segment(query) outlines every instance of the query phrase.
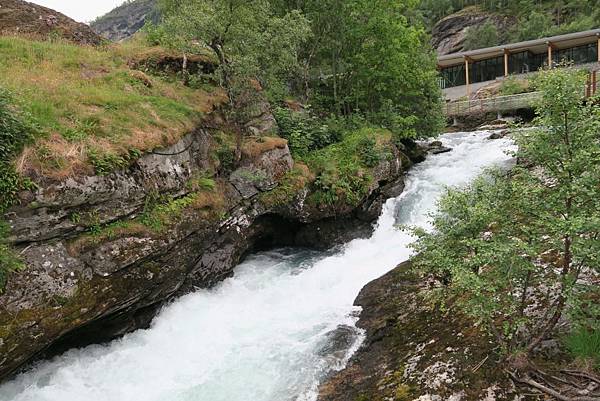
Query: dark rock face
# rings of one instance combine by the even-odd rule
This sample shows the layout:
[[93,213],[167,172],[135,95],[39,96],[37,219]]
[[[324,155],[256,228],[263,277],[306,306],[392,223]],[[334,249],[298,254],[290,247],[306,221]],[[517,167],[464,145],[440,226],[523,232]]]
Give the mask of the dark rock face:
[[99,45],[102,41],[100,37],[88,26],[82,23],[79,23],[64,15],[48,8],[24,1],[20,0],[0,0],[0,35],[21,35],[38,39],[45,39],[52,35],[58,35],[67,40],[75,43],[89,45]]
[[131,36],[141,29],[147,22],[158,22],[159,16],[157,9],[157,0],[137,0],[122,5],[94,21],[90,25],[93,30],[100,35],[112,41],[120,41]]
[[[253,156],[245,155],[232,174],[217,177],[220,212],[200,207],[186,208],[172,224],[157,232],[132,223],[143,211],[149,193],[167,194],[175,198],[184,198],[192,193],[189,183],[197,175],[215,168],[213,136],[206,129],[198,129],[171,147],[144,156],[127,169],[105,176],[88,176],[57,183],[42,184],[34,193],[23,194],[23,203],[5,215],[12,229],[10,241],[16,245],[27,267],[24,271],[11,275],[4,293],[0,297],[0,379],[6,377],[35,358],[53,355],[70,347],[106,341],[147,325],[163,302],[197,288],[207,288],[228,277],[244,255],[255,249],[291,245],[328,247],[359,235],[367,235],[385,200],[403,191],[402,175],[412,164],[408,157],[392,145],[395,157],[381,162],[373,173],[375,180],[359,206],[315,206],[306,201],[310,189],[302,189],[287,204],[275,206],[264,205],[261,196],[276,188],[294,163],[285,141],[277,140]],[[101,226],[115,222],[134,224],[110,234],[95,236],[88,234],[90,223]]]
[[358,326],[366,331],[366,339],[359,351],[354,355],[345,369],[331,376],[320,388],[319,401],[352,401],[417,400],[421,401],[450,400],[514,399],[516,391],[511,385],[498,363],[500,358],[489,337],[468,320],[452,310],[442,311],[427,302],[422,296],[427,284],[410,272],[410,262],[406,262],[391,272],[365,286],[354,303],[362,308]]
[[463,47],[467,31],[471,27],[478,26],[490,21],[495,24],[500,35],[508,31],[511,25],[516,22],[514,18],[496,15],[485,12],[475,7],[470,7],[444,18],[435,25],[432,31],[432,44],[438,55],[443,55],[460,52],[465,50]]

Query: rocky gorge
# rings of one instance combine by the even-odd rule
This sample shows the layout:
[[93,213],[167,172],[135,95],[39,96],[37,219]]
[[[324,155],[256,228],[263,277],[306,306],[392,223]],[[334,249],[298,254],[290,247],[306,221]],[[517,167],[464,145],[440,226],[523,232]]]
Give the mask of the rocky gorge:
[[[67,348],[106,341],[147,325],[164,302],[194,289],[210,287],[232,273],[232,268],[252,249],[286,245],[327,247],[353,236],[358,230],[369,231],[371,222],[378,216],[384,200],[402,192],[402,176],[413,162],[422,159],[420,152],[410,153],[411,159],[390,143],[394,157],[381,163],[374,170],[375,182],[357,207],[320,207],[306,201],[309,191],[308,187],[293,188],[284,202],[269,202],[268,197],[295,166],[285,140],[274,138],[258,139],[230,173],[220,172],[212,156],[216,141],[208,128],[200,127],[172,146],[142,157],[127,169],[103,176],[94,175],[41,186],[33,192],[21,193],[21,205],[10,210],[6,216],[11,228],[10,241],[17,246],[28,268],[11,276],[0,300],[0,375],[4,378],[37,357],[52,355]],[[208,171],[217,183],[217,189],[204,191],[193,207],[185,208],[174,224],[155,232],[134,222],[143,213],[150,194],[169,194],[175,201],[188,199],[194,191],[192,180]],[[90,234],[90,226],[98,232]]]

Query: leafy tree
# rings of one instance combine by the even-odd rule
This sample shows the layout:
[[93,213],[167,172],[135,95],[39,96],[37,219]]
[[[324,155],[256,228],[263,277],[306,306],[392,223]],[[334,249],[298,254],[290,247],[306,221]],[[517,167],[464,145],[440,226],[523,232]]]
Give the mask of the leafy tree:
[[534,39],[545,36],[545,35],[552,23],[551,18],[545,13],[535,11],[520,21],[517,28],[512,33],[512,41],[522,41]]
[[595,101],[584,104],[582,100],[584,76],[567,69],[558,69],[540,74],[537,84],[543,95],[538,108],[537,129],[516,135],[519,150],[516,156],[523,161],[509,173],[497,171],[488,174],[466,189],[449,191],[440,204],[440,212],[433,218],[434,232],[417,231],[418,239],[414,247],[419,253],[414,264],[422,273],[436,275],[443,283],[437,291],[447,296],[453,296],[458,307],[489,330],[508,354],[517,352],[530,353],[551,334],[566,311],[578,322],[588,328],[599,329],[600,311],[593,301],[600,295],[597,286],[580,279],[589,268],[600,272],[600,144],[597,137],[600,132],[600,107]]
[[301,10],[312,23],[312,36],[302,52],[304,69],[301,86],[305,98],[316,110],[346,116],[357,113],[365,115],[371,123],[395,122],[387,127],[396,130],[398,135],[405,137],[422,137],[436,135],[442,123],[439,91],[434,57],[428,45],[429,39],[422,26],[411,19],[416,11],[416,0],[347,0],[304,1],[272,0],[278,9],[285,13],[295,9]]
[[482,25],[468,28],[465,38],[465,41],[463,46],[465,50],[473,50],[482,48],[495,46],[499,44],[499,37],[496,25],[492,21],[487,21]]
[[308,22],[299,12],[293,11],[282,16],[276,16],[268,0],[245,1],[241,0],[163,0],[160,5],[163,18],[161,29],[164,34],[164,43],[181,49],[185,52],[196,51],[200,48],[207,47],[215,54],[219,61],[218,73],[223,87],[227,89],[230,99],[238,110],[243,109],[244,97],[252,92],[251,88],[256,86],[256,81],[267,90],[282,86],[281,80],[296,72],[298,48],[310,33]]

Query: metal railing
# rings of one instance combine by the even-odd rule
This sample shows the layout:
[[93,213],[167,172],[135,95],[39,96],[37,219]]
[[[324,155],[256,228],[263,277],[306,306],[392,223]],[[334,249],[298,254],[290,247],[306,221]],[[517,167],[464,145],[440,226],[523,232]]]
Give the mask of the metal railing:
[[452,117],[471,114],[493,112],[499,112],[532,107],[533,103],[540,97],[540,91],[520,94],[494,97],[490,98],[452,102],[445,104],[445,112],[448,117]]

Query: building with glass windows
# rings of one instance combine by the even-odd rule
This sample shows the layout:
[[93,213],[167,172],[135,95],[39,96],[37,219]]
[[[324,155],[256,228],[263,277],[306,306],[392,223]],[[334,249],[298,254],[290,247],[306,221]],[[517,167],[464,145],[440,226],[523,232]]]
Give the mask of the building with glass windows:
[[587,31],[510,44],[441,56],[438,60],[438,68],[440,72],[440,84],[448,100],[455,100],[461,97],[470,97],[473,92],[495,80],[502,79],[510,75],[523,74],[537,71],[542,68],[553,67],[563,62],[568,62],[578,65],[589,65],[590,70],[597,70],[600,64],[600,29]]

